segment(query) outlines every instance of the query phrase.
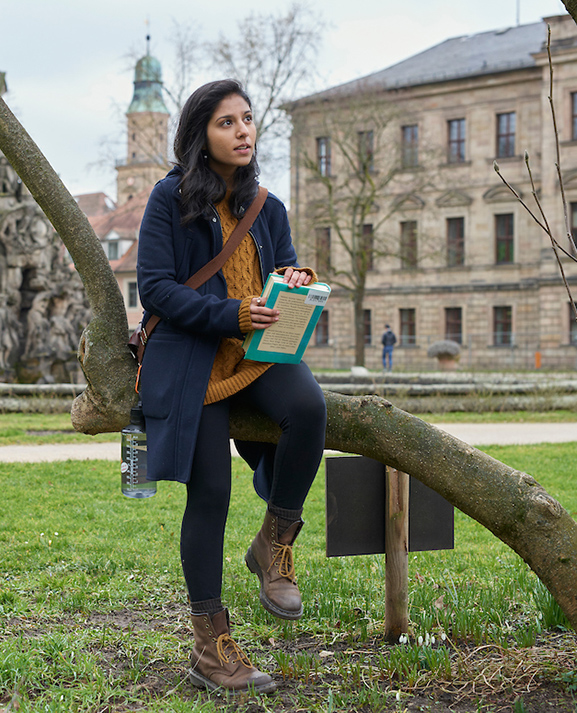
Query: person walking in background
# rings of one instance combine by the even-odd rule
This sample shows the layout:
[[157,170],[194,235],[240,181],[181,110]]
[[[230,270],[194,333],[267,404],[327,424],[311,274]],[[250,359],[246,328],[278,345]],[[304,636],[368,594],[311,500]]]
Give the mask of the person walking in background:
[[259,580],[261,605],[276,617],[293,621],[302,615],[302,602],[295,576],[292,546],[302,526],[303,505],[323,455],[326,421],[324,395],[306,364],[270,364],[243,359],[242,338],[251,331],[265,329],[283,318],[278,310],[264,307],[259,296],[269,272],[281,273],[289,288],[310,284],[317,279],[312,268],[299,268],[284,204],[270,193],[249,231],[221,269],[196,290],[183,283],[219,253],[257,194],[256,130],[249,97],[235,80],[221,80],[199,87],[184,104],[175,138],[175,167],[154,187],[141,225],[138,255],[138,283],[145,316],[156,315],[162,319],[148,340],[142,363],[141,396],[148,441],[148,477],[152,480],[175,480],[186,484],[187,498],[181,529],[180,554],[190,602],[194,640],[190,678],[195,685],[210,689],[223,688],[232,693],[276,690],[272,677],[254,667],[231,634],[228,611],[221,601],[224,538],[231,488],[229,413],[233,403],[259,410],[281,427],[278,444],[236,441],[237,450],[255,473],[255,488],[267,504],[262,527],[246,551],[245,562]]
[[383,353],[382,354],[383,369],[386,371],[392,371],[393,365],[393,350],[397,340],[396,336],[387,323],[385,326],[385,331],[382,336]]

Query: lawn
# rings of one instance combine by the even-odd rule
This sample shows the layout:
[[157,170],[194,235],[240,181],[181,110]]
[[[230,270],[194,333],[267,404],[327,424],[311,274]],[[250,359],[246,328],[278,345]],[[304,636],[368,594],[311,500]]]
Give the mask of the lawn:
[[[324,475],[320,471],[306,504],[304,529],[295,548],[297,572],[305,604],[304,617],[297,623],[278,622],[259,606],[257,581],[244,564],[244,551],[260,524],[263,507],[251,488],[251,473],[240,459],[234,459],[233,494],[226,542],[225,601],[230,610],[236,636],[258,665],[275,676],[280,688],[276,695],[249,698],[231,703],[193,688],[185,677],[192,638],[179,562],[178,542],[184,487],[162,482],[155,497],[137,502],[121,496],[118,464],[100,461],[0,465],[3,505],[0,526],[0,704],[8,711],[43,713],[145,711],[162,712],[234,710],[249,713],[272,711],[445,711],[540,711],[574,711],[577,693],[576,642],[555,602],[521,559],[477,523],[457,511],[455,550],[410,554],[410,629],[407,643],[391,647],[383,639],[385,556],[326,559],[324,552]],[[573,483],[577,443],[489,448],[487,452],[514,467],[530,473],[576,517],[577,495]]]
[[[119,433],[108,433],[90,436],[74,431],[72,427],[69,414],[13,413],[0,413],[0,447],[4,445],[61,443],[88,443],[96,441],[102,442],[119,440]],[[419,414],[419,418],[431,423],[497,423],[510,422],[521,423],[530,422],[534,423],[545,422],[577,422],[577,412],[568,410],[538,412],[530,411],[472,413],[455,412]]]

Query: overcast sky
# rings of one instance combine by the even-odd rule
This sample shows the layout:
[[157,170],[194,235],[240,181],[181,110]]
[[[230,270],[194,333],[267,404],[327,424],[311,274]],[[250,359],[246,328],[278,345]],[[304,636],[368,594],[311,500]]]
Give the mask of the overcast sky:
[[[166,75],[172,63],[171,32],[175,21],[193,27],[201,42],[217,39],[219,32],[234,36],[235,24],[252,12],[281,12],[291,4],[290,0],[218,0],[214,2],[131,0],[0,0],[0,71],[5,71],[9,91],[5,99],[73,194],[104,191],[115,198],[115,172],[112,166],[93,166],[103,155],[102,145],[109,138],[119,138],[119,118],[128,106],[132,95],[133,70],[126,55],[133,49],[144,55],[147,31],[152,36],[151,53],[161,61]],[[327,27],[320,55],[320,89],[378,71],[451,37],[515,25],[540,21],[542,17],[566,12],[560,0],[345,0],[312,0],[309,7],[323,16]],[[125,148],[121,144],[115,148],[118,159],[125,158]],[[199,84],[207,77],[199,76]]]

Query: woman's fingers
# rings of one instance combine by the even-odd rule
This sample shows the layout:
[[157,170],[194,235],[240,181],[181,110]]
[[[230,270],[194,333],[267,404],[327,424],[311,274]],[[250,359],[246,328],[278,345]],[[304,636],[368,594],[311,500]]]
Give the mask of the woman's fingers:
[[288,286],[289,288],[300,287],[309,283],[311,278],[311,276],[306,272],[298,270],[291,268],[287,268],[284,274],[284,281]]
[[268,308],[263,306],[261,298],[260,297],[251,299],[250,314],[253,329],[263,329],[270,326],[279,320],[279,311],[277,310]]

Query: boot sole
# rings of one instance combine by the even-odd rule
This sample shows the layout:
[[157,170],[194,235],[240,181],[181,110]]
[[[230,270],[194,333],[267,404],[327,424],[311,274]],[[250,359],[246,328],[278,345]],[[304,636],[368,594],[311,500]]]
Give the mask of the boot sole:
[[227,688],[216,684],[193,669],[189,669],[188,674],[192,684],[197,687],[222,694],[226,694],[230,696],[238,696],[252,692],[252,691],[266,694],[276,692],[277,688],[274,681],[259,685],[252,685],[249,687],[241,689]]
[[302,603],[299,611],[294,611],[285,610],[277,606],[268,598],[264,592],[263,575],[262,570],[253,555],[250,546],[245,556],[245,562],[249,570],[258,576],[260,583],[259,600],[262,606],[270,613],[279,618],[287,620],[296,620],[302,617],[303,611]]

